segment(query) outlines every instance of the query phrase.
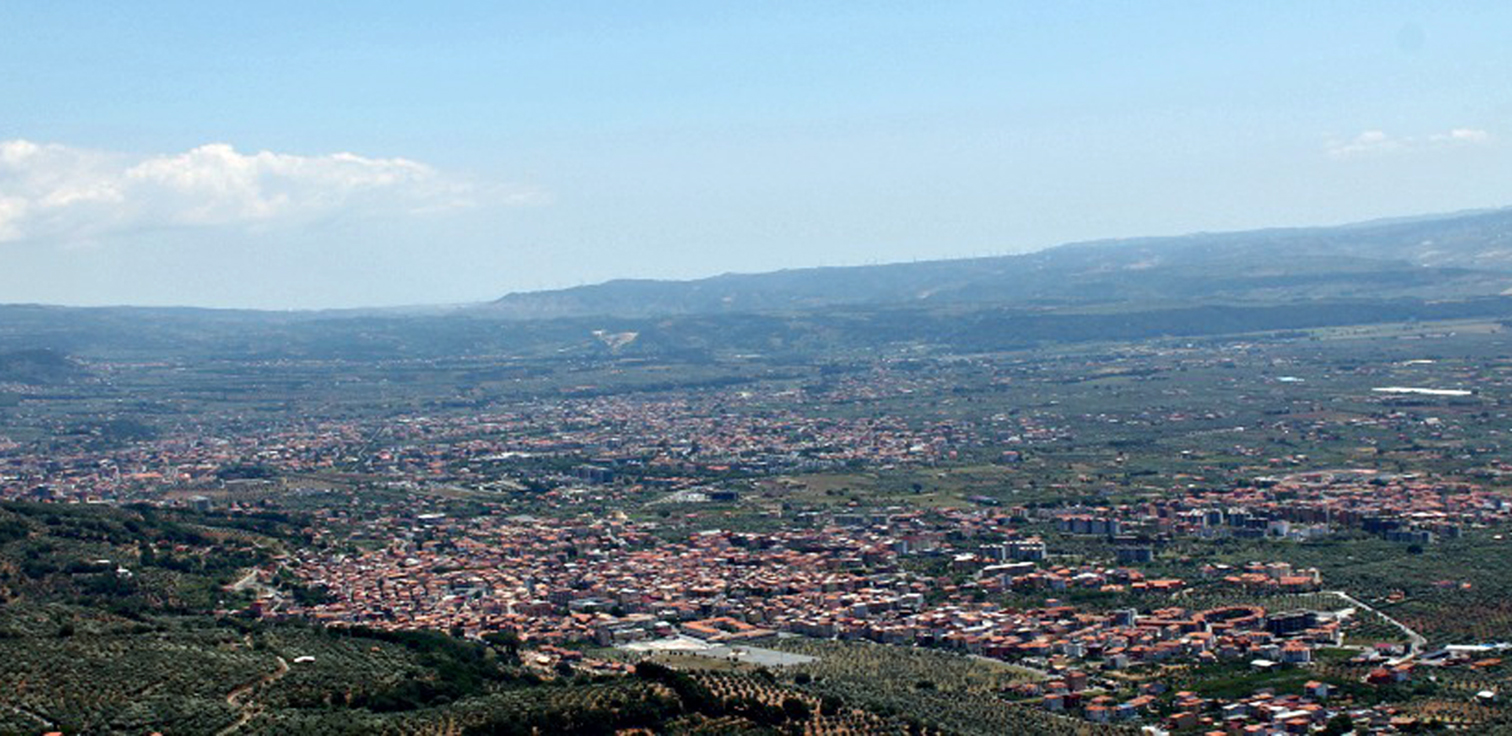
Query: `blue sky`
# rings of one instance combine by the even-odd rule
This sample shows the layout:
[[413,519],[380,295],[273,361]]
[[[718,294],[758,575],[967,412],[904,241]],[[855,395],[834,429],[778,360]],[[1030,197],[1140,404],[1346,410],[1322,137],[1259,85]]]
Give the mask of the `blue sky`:
[[1512,204],[1512,5],[1505,3],[1018,3],[443,3],[47,3],[0,3],[0,302],[176,304],[277,308],[460,302],[619,277],[687,278],[726,272],[1019,252],[1082,239],[1313,224]]

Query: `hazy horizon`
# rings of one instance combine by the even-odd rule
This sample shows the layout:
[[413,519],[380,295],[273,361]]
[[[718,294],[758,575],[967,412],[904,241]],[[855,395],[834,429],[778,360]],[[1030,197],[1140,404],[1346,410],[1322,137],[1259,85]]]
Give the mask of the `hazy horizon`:
[[447,310],[487,303],[512,295],[566,290],[596,286],[616,281],[648,281],[670,283],[698,281],[729,276],[756,275],[781,272],[892,265],[1026,255],[1068,246],[1107,244],[1152,239],[1175,239],[1205,235],[1219,235],[1270,230],[1305,229],[1362,226],[1400,221],[1431,220],[1499,211],[1511,206],[1467,209],[1448,212],[1411,213],[1338,223],[1280,224],[1248,230],[1196,231],[1180,233],[1141,234],[1059,243],[1012,253],[985,253],[860,263],[783,266],[763,271],[726,271],[682,277],[634,276],[615,276],[600,280],[510,291],[473,300],[445,302],[439,301],[380,304],[361,304],[303,307],[265,307],[236,305],[188,304],[169,301],[124,303],[0,302],[0,306],[32,305],[54,307],[85,308],[102,307],[180,308],[237,311],[258,311],[277,312]]
[[1012,254],[1090,240],[1336,224],[1512,205],[1512,91],[1504,82],[1512,57],[1499,31],[1512,26],[1512,8],[1496,3],[1294,3],[1241,6],[1164,3],[1135,7],[970,3],[928,8],[789,5],[710,7],[694,3],[535,9],[472,3],[443,10],[383,6],[363,13],[282,3],[231,9],[176,2],[124,7],[14,6],[0,9],[0,94],[12,102],[0,125],[0,303],[305,309],[457,304],[622,278],[686,279],[733,273]]

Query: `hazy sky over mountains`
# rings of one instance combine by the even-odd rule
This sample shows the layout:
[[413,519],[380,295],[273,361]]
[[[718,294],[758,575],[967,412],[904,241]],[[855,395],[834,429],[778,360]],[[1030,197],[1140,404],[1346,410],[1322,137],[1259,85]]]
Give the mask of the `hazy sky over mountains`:
[[466,301],[617,277],[692,277],[724,272],[1017,252],[1079,239],[1310,224],[1512,204],[1512,6],[1505,3],[564,3],[560,4],[58,3],[0,4],[0,302],[183,304],[285,308]]

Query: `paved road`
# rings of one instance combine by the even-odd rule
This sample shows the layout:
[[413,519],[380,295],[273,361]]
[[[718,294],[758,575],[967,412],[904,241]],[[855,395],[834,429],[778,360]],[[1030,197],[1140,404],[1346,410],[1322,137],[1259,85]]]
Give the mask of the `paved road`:
[[1409,638],[1407,655],[1390,662],[1394,664],[1409,660],[1421,653],[1427,646],[1428,640],[1417,632],[1399,621],[1371,606],[1362,602],[1341,590],[1333,590],[1329,591],[1321,591],[1325,594],[1334,595],[1359,608],[1376,614],[1403,632]]

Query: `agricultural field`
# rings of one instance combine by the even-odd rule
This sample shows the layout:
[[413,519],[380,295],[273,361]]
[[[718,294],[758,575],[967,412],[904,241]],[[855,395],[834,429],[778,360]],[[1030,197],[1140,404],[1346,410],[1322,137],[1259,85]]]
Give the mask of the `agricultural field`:
[[[1219,709],[1256,691],[1300,703],[1312,682],[1329,685],[1339,703],[1415,718],[1424,726],[1493,730],[1508,723],[1500,700],[1512,681],[1494,646],[1512,639],[1505,546],[1512,537],[1505,433],[1512,403],[1512,348],[1500,323],[1473,320],[1074,344],[973,353],[912,349],[881,356],[839,352],[817,363],[776,356],[671,359],[618,355],[292,360],[264,365],[188,356],[183,363],[87,364],[53,384],[23,387],[0,402],[7,499],[0,516],[0,733],[319,733],[469,734],[579,732],[881,734],[1124,733]],[[1117,663],[1074,646],[967,657],[960,639],[927,641],[930,628],[964,636],[994,625],[998,639],[1055,641],[1079,630],[1095,645],[1116,616],[1169,620],[1233,606],[1349,615],[1311,662],[1252,670],[1258,652]],[[763,638],[757,644],[816,658],[790,667],[767,667],[682,656],[630,656],[603,644],[621,636],[664,636],[694,618],[811,633]],[[1223,576],[1258,564],[1317,574],[1317,581],[1286,592],[1235,585]],[[1376,669],[1450,646],[1489,646],[1449,666],[1421,665],[1404,682],[1368,683]],[[1292,534],[1229,525],[1229,518],[1275,521],[1303,502],[1344,507],[1344,517],[1287,516]],[[1394,541],[1359,518],[1377,494],[1394,494],[1396,531],[1433,533]],[[1044,687],[1079,672],[1091,678],[1066,704],[1050,709]],[[1141,703],[1117,722],[1092,722],[1087,705]],[[1006,550],[1030,539],[1044,547],[1027,559]],[[1097,519],[1101,531],[1076,530],[1074,519]]]
[[818,694],[864,703],[879,712],[905,714],[950,733],[979,734],[1018,732],[1081,734],[1117,733],[1117,729],[1102,729],[1069,721],[1027,707],[1010,704],[1006,698],[1007,687],[1017,683],[1044,679],[1044,674],[995,661],[939,651],[885,645],[862,641],[833,641],[794,637],[768,641],[770,647],[816,657],[815,662],[783,669],[782,675]]

